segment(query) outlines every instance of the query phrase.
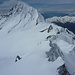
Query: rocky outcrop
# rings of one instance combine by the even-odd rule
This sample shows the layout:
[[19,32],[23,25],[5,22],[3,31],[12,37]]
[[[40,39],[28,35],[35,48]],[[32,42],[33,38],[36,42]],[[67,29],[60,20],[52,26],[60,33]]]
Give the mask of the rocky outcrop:
[[59,74],[60,75],[71,75],[67,70],[65,64],[63,64],[63,65],[57,68],[57,70]]
[[50,25],[47,32],[49,33],[53,28],[52,25]]
[[46,54],[49,62],[50,61],[55,61],[59,56],[62,57],[62,60],[64,56],[62,52],[57,44],[53,43],[50,41],[50,46],[51,48],[48,53],[47,51]]

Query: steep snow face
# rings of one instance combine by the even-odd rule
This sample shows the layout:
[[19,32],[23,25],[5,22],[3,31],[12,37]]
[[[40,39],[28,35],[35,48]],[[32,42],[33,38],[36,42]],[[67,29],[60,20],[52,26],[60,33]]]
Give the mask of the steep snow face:
[[70,22],[71,23],[75,23],[75,17],[67,16],[63,16],[65,17],[54,17],[46,19],[47,22],[56,22],[65,23]]
[[[70,31],[63,28],[62,27],[60,31],[58,28],[58,31],[56,35],[51,36],[50,40],[49,38],[50,42],[50,47],[51,47],[49,51],[46,52],[47,58],[48,56],[48,61],[51,61],[49,62],[54,61],[58,58],[59,57],[60,57],[64,60],[66,67],[66,68],[71,75],[73,75],[75,70],[75,65],[74,67],[75,59],[75,40],[73,38],[75,35],[73,35],[73,34],[69,32]],[[61,70],[61,72],[62,72],[62,71]]]
[[[62,44],[62,43],[65,44],[66,43],[70,45],[74,44],[74,41],[73,38],[72,38],[74,35],[71,35],[69,31],[68,32],[66,32],[66,29],[63,28],[61,28],[61,30],[58,30],[57,34],[52,36],[52,38],[50,38],[50,44],[49,45],[50,45],[51,49],[48,52],[46,52],[46,55],[47,55],[49,61],[55,61],[58,57],[61,57],[62,59],[64,59],[64,53],[69,53],[70,50],[66,50],[64,51],[64,49],[62,49],[62,47],[59,45]],[[58,44],[58,41],[60,41],[60,43]],[[69,33],[68,33],[69,32]],[[69,47],[69,46],[68,47]],[[71,46],[70,47],[71,47]]]
[[38,12],[37,10],[31,7],[23,2],[19,1],[16,5],[16,6],[12,8],[8,14],[4,15],[0,18],[0,29],[2,29],[4,33],[5,29],[8,34],[10,32],[13,31],[20,29],[26,29],[24,28],[28,29],[32,27],[37,25],[39,23],[44,21],[44,20],[43,16],[39,13]]
[[75,45],[72,46],[72,51],[69,52],[69,54],[65,55],[65,60],[64,58],[67,69],[71,75],[74,75],[75,73],[75,65],[74,67],[75,61]]

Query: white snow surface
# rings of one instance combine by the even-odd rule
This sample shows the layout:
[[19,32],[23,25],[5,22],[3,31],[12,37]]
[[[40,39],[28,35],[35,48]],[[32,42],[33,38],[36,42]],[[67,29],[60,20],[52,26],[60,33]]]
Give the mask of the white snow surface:
[[[46,75],[46,74],[49,75],[56,75],[57,73],[57,68],[63,64],[64,62],[60,57],[54,62],[48,62],[46,56],[45,52],[49,50],[50,49],[49,45],[49,41],[46,41],[46,37],[50,34],[46,32],[42,33],[40,31],[45,28],[49,27],[49,24],[45,23],[40,23],[40,24],[28,30],[24,31],[19,31],[14,33],[14,32],[10,34],[4,35],[6,36],[1,37],[0,42],[1,40],[0,45],[0,74],[3,75],[11,75],[9,74],[14,75],[12,74],[17,75],[41,75],[41,74]],[[16,62],[15,61],[17,55],[19,55],[23,58],[20,61]]]
[[[56,36],[56,39],[52,39],[54,40],[52,42],[57,44],[60,48],[64,55],[68,55],[70,51],[72,51],[74,47],[75,43],[72,37],[74,37],[74,35],[69,34],[65,31],[61,32],[61,34],[57,34],[58,30],[60,31],[62,28],[58,26],[51,23],[48,23],[44,21],[44,19],[41,14],[38,13],[37,10],[24,3],[20,1],[13,9],[13,10],[8,13],[12,12],[12,15],[7,16],[9,17],[1,18],[0,23],[0,28],[3,28],[0,31],[0,75],[58,75],[57,70],[57,68],[63,64],[64,64],[64,60],[60,57],[53,62],[51,62],[47,61],[47,60],[45,52],[50,50],[50,46],[49,45],[50,41],[46,39],[47,37],[51,35],[52,36]],[[51,24],[53,28],[49,33],[44,29],[48,29]],[[22,59],[15,62],[16,57],[17,55],[21,56]],[[73,73],[74,71],[69,69],[70,73]],[[45,30],[44,32],[40,32],[43,30]],[[66,66],[68,67],[67,64]],[[17,13],[16,11],[17,9]],[[65,57],[64,59],[66,59]],[[70,63],[69,65],[71,65]]]
[[75,16],[68,16],[60,17],[54,16],[56,17],[48,18],[45,20],[48,22],[58,22],[65,23],[70,22],[71,23],[75,23]]

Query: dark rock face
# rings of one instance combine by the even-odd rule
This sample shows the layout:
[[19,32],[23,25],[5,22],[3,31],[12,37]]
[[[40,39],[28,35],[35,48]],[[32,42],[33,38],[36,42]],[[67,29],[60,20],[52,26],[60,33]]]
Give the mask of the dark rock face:
[[65,64],[63,64],[63,65],[57,68],[59,75],[71,75],[67,70]]
[[52,25],[50,25],[47,32],[49,33],[53,28]]
[[53,36],[50,35],[46,37],[47,40]]
[[50,42],[50,45],[51,49],[47,52],[46,53],[48,60],[49,61],[55,61],[59,56],[62,57],[63,60],[64,56],[62,52],[58,46],[58,45],[54,43],[52,44],[51,40]]

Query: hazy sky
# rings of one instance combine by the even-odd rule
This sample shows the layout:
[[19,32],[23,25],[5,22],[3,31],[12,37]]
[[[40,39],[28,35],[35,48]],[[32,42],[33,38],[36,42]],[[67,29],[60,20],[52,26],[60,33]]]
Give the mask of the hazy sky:
[[[56,10],[55,6],[56,7],[69,6],[67,7],[74,5],[75,5],[75,0],[21,0],[27,3],[35,8],[46,8],[46,9],[52,7],[53,9],[53,6]],[[17,0],[0,0],[0,9],[9,9],[16,4]],[[60,7],[60,9],[61,9],[61,8]],[[40,9],[40,10],[41,10],[42,9]]]

